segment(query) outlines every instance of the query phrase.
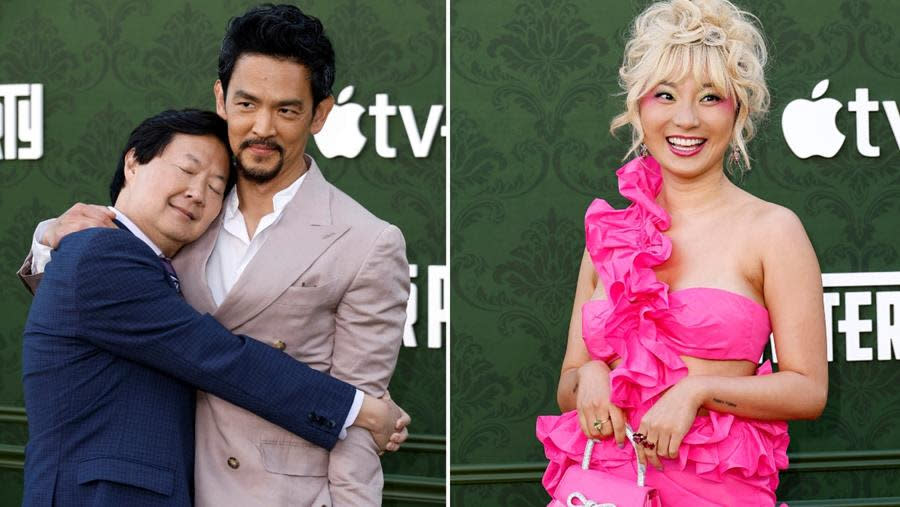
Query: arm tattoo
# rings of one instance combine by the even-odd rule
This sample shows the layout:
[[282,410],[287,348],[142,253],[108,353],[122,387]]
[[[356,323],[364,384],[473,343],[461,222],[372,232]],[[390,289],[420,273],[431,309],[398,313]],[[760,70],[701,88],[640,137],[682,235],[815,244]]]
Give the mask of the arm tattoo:
[[717,403],[725,405],[729,407],[737,407],[737,404],[734,403],[729,401],[722,400],[717,398],[713,398],[713,401]]

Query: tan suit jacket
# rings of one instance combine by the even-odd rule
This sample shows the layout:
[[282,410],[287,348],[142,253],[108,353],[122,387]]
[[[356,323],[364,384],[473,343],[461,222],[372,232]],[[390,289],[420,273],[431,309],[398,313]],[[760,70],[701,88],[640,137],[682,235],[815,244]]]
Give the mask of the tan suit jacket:
[[[173,260],[186,300],[200,312],[207,312],[232,331],[270,343],[293,357],[378,397],[385,393],[394,370],[402,339],[410,281],[403,236],[398,228],[381,220],[325,180],[313,161],[306,178],[265,241],[217,309],[207,285],[206,265],[221,228],[221,214],[200,239],[183,249]],[[380,505],[383,480],[377,447],[368,431],[352,426],[330,453],[245,410],[209,394],[199,392],[196,419],[195,498],[197,506],[343,506]],[[310,396],[329,396],[311,391]]]

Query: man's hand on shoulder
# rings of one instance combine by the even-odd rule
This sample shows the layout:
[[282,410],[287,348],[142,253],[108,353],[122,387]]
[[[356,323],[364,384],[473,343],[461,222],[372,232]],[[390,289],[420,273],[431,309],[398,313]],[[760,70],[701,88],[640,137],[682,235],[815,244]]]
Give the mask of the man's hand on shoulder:
[[105,206],[77,203],[49,225],[40,239],[41,243],[54,249],[57,248],[62,238],[69,234],[93,227],[100,227],[115,228],[113,221],[115,213]]
[[411,420],[410,416],[393,401],[388,394],[379,399],[366,394],[361,408],[354,425],[362,427],[370,431],[379,449],[395,452],[406,439],[408,435],[407,427]]

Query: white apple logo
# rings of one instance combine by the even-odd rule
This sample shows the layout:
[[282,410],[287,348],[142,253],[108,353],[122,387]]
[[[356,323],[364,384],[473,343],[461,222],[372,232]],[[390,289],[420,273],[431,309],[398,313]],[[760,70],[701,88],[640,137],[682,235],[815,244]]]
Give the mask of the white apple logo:
[[364,107],[355,103],[346,103],[354,93],[354,87],[351,85],[344,88],[339,94],[337,100],[320,132],[314,135],[315,142],[322,155],[329,159],[339,156],[347,158],[354,158],[361,152],[366,142],[366,138],[362,134],[359,128],[359,122],[361,117],[366,111]]
[[[782,117],[782,128],[786,142],[795,155],[801,159],[805,159],[815,155],[827,158],[831,158],[839,151],[845,140],[845,136],[836,128],[835,118],[842,105],[839,101],[831,98],[811,101],[803,99],[792,100],[785,108]],[[830,81],[826,79],[818,83],[814,88],[811,98],[816,100],[825,93]]]

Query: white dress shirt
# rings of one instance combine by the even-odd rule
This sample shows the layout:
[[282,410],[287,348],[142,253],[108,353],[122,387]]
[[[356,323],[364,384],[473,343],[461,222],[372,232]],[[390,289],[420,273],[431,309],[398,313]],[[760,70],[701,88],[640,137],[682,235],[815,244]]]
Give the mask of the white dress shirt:
[[253,237],[249,237],[244,217],[239,208],[239,196],[235,188],[228,194],[223,204],[223,217],[222,226],[206,266],[207,282],[215,303],[219,306],[249,263],[266,241],[270,227],[279,221],[286,206],[295,196],[306,176],[306,172],[289,186],[275,194],[272,199],[273,211],[260,219]]
[[[206,272],[209,289],[216,305],[220,305],[244,270],[265,242],[270,228],[279,221],[286,206],[294,197],[305,179],[306,172],[290,185],[273,196],[273,211],[261,218],[253,238],[249,237],[243,215],[239,208],[239,197],[235,188],[225,197],[222,226],[206,266]],[[51,258],[51,248],[38,241],[53,220],[45,220],[38,225],[32,240],[32,273],[41,273]],[[346,429],[355,422],[363,403],[364,393],[356,388],[355,397],[339,436],[340,440],[346,437]],[[139,238],[150,246],[161,257],[161,250],[132,222],[123,214],[114,208],[110,207],[116,214],[117,219]],[[307,163],[311,166],[316,163],[312,158],[305,156]]]

